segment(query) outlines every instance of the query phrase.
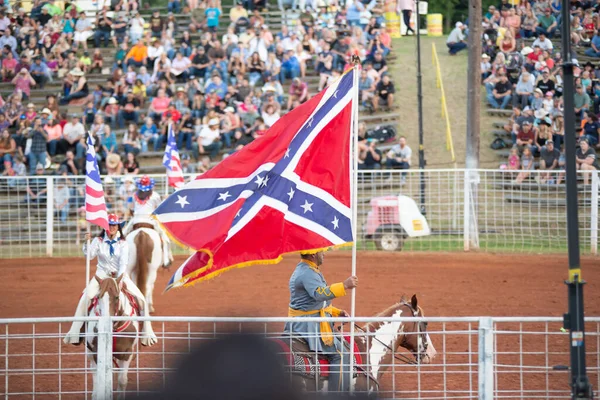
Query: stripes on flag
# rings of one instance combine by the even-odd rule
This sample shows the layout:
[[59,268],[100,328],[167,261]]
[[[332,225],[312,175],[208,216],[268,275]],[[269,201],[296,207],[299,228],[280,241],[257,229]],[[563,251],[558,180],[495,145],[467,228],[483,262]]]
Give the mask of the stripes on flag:
[[102,228],[108,230],[108,217],[100,175],[98,167],[94,145],[94,141],[91,135],[88,135],[87,141],[86,164],[86,175],[85,198],[86,221],[101,227]]
[[173,129],[172,124],[169,124],[168,131],[168,138],[163,160],[163,164],[166,168],[166,172],[168,179],[168,185],[177,188],[181,187],[184,183],[184,179],[176,141]]

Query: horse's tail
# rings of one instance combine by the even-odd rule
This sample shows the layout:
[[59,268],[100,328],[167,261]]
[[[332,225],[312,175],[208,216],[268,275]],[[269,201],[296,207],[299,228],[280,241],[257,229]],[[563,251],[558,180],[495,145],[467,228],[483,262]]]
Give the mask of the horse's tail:
[[141,231],[135,236],[134,242],[137,250],[135,267],[137,278],[136,285],[145,297],[146,295],[146,286],[149,269],[149,264],[151,260],[154,248],[154,244],[148,233]]

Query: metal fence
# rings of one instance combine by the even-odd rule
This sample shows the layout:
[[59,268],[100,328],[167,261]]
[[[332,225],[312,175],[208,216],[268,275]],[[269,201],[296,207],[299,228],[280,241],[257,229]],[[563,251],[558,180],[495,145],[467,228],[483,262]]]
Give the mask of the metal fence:
[[[570,398],[569,373],[569,335],[561,330],[561,318],[492,318],[486,317],[446,318],[425,318],[429,322],[427,330],[438,353],[432,364],[405,364],[392,357],[381,359],[381,350],[373,350],[361,356],[366,369],[373,371],[373,366],[386,370],[380,377],[379,395],[386,398],[443,399],[550,399]],[[107,348],[105,357],[100,357],[98,370],[87,364],[84,346],[66,346],[61,341],[72,319],[62,318],[28,319],[0,319],[0,348],[4,349],[4,354],[0,353],[0,391],[6,399],[40,398],[81,399],[92,395],[92,374],[100,374],[108,389],[100,399],[117,394],[116,377],[120,370],[111,363],[113,338],[112,323],[125,318],[87,318],[99,322],[98,346]],[[160,342],[151,348],[135,348],[135,358],[128,371],[127,395],[161,390],[169,380],[179,359],[198,345],[207,343],[225,334],[238,333],[258,333],[271,338],[280,337],[286,318],[224,318],[152,317],[152,323]],[[587,318],[586,325],[588,375],[595,388],[600,387],[600,318]],[[376,322],[389,324],[412,323],[414,318],[356,318],[357,325]],[[412,355],[398,352],[393,355]]]
[[[515,183],[519,172],[498,170],[451,170],[361,171],[358,178],[358,243],[360,249],[374,249],[422,251],[453,251],[477,248],[486,251],[504,252],[549,253],[566,252],[566,206],[565,185],[558,172],[551,173],[549,179],[544,171],[533,171],[520,183]],[[85,215],[80,209],[84,203],[84,177],[41,177],[0,178],[0,257],[72,256],[81,254],[81,239],[86,228]],[[597,254],[598,242],[598,203],[599,185],[598,172],[588,175],[589,184],[585,184],[583,174],[579,175],[579,217],[581,251],[590,254]],[[397,222],[397,208],[394,204],[394,197],[402,194],[413,199],[426,217],[433,233],[428,237],[408,238]],[[107,203],[111,210],[124,215],[135,189],[121,176],[104,176],[103,180]],[[165,174],[154,176],[157,182],[155,190],[163,196],[167,193]],[[41,196],[34,198],[30,192],[43,191]]]

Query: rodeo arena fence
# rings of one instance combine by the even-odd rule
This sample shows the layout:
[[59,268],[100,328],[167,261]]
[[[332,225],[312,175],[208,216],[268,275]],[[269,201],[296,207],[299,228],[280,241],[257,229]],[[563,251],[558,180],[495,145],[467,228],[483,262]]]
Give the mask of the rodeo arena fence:
[[[360,171],[358,179],[358,247],[365,250],[458,251],[477,249],[481,251],[529,253],[566,253],[566,215],[565,186],[559,172],[529,171],[531,175],[521,183],[515,183],[518,171],[452,169],[446,170]],[[362,364],[375,375],[382,371],[378,393],[389,398],[450,399],[570,399],[569,374],[569,334],[562,329],[562,318],[536,317],[392,318],[353,318],[358,326],[378,321],[389,328],[370,333],[367,340],[392,344],[393,334],[404,324],[427,321],[427,332],[439,355],[431,363],[405,362],[410,355],[386,345],[361,356]],[[92,380],[95,375],[97,399],[110,399],[117,393],[118,368],[112,362],[112,341],[121,334],[112,332],[112,325],[126,317],[89,317],[76,320],[97,323],[97,367],[88,363],[86,346],[67,346],[61,341],[74,318],[0,319],[0,365],[0,391],[6,398],[80,399],[92,396]],[[0,258],[52,256],[82,256],[81,241],[88,226],[80,207],[84,205],[84,177],[33,176],[0,178]],[[135,357],[129,368],[127,394],[137,394],[164,386],[178,359],[197,345],[232,332],[259,333],[271,338],[281,337],[286,318],[148,317],[129,320],[151,320],[160,343],[150,348],[135,348]],[[588,254],[597,254],[599,181],[597,172],[586,177],[579,175],[579,220],[581,250]],[[427,219],[431,236],[408,237],[399,219],[399,195],[412,199]],[[111,210],[125,214],[134,191],[133,186],[124,176],[103,177],[107,204]],[[586,318],[588,374],[593,385],[600,387],[600,318]],[[155,188],[162,196],[168,192],[165,175],[159,175]],[[382,355],[389,348],[393,354],[385,359]],[[309,356],[301,368],[311,367]],[[341,329],[348,329],[349,318]]]
[[[378,393],[385,398],[452,399],[570,399],[568,333],[561,331],[562,318],[515,318],[465,317],[461,318],[354,318],[357,325],[380,322],[383,329],[374,332],[367,338],[374,343],[393,343],[392,331],[404,324],[420,321],[428,321],[427,332],[439,355],[430,364],[404,363],[401,353],[389,346],[391,356],[384,359],[385,347],[373,345],[367,353],[360,353],[363,367],[375,374],[379,373]],[[92,379],[96,380],[96,399],[107,399],[125,394],[116,389],[120,369],[112,361],[112,343],[115,335],[112,331],[113,323],[127,319],[122,317],[79,318],[97,323],[97,368],[91,368],[86,359],[85,347],[64,346],[62,338],[74,318],[10,319],[0,320],[0,346],[6,350],[0,357],[0,386],[5,394],[4,398],[78,399],[92,396]],[[160,343],[150,348],[134,348],[135,357],[128,370],[127,395],[134,395],[162,388],[176,366],[177,359],[198,345],[217,338],[226,333],[260,333],[271,339],[290,340],[281,336],[283,325],[290,318],[230,318],[150,317]],[[600,318],[587,318],[588,373],[592,383],[600,385]],[[289,374],[309,374],[314,366],[295,361]],[[339,322],[343,319],[328,319]],[[145,318],[132,318],[141,321]]]
[[[519,171],[447,169],[449,170],[360,171],[358,178],[358,248],[362,250],[455,251],[477,249],[481,251],[531,253],[566,253],[567,247],[565,184],[558,171],[551,172],[549,180],[542,171],[528,171],[530,176],[521,183],[514,183]],[[0,258],[51,256],[82,256],[80,242],[87,227],[83,210],[85,177],[71,176],[0,177]],[[585,185],[583,173],[579,175],[579,220],[581,251],[586,254],[598,254],[598,209],[599,181],[597,171],[587,176],[589,184]],[[135,190],[135,185],[122,176],[104,176],[103,181],[107,205],[111,211],[125,215]],[[411,198],[425,217],[431,230],[431,236],[409,237],[400,223],[398,213],[398,195]],[[165,174],[154,176],[157,183],[154,190],[164,196],[169,191]],[[35,199],[29,193],[30,188],[33,192],[46,191]],[[540,183],[541,179],[548,180],[554,184]],[[175,253],[184,251],[174,246]]]

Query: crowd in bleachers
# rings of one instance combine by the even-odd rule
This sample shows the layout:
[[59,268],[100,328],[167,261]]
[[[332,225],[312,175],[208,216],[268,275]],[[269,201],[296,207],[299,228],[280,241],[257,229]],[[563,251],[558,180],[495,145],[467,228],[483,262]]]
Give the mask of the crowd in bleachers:
[[[137,158],[140,153],[164,150],[168,127],[173,127],[186,172],[200,172],[258,138],[284,114],[309,99],[311,94],[306,79],[308,75],[318,75],[318,90],[323,89],[349,67],[351,57],[356,54],[363,62],[360,83],[362,108],[372,112],[393,107],[395,89],[386,64],[392,45],[377,0],[349,0],[346,4],[320,0],[289,4],[300,16],[297,25],[268,26],[265,19],[267,3],[263,0],[239,1],[226,13],[218,0],[169,1],[167,15],[141,10],[135,0],[113,1],[94,15],[79,9],[76,2],[36,0],[29,14],[17,7],[0,10],[1,81],[12,84],[13,92],[0,99],[0,155],[3,159],[2,174],[11,176],[55,172],[76,175],[85,173],[85,139],[88,132],[94,138],[97,157],[103,173],[110,175],[137,174],[143,167]],[[61,84],[60,93],[48,93],[43,101],[35,94],[50,83]],[[189,13],[189,25],[181,27],[174,13]],[[379,168],[385,162],[366,163],[362,158],[363,168]],[[112,54],[101,49],[112,48]]]
[[[516,175],[515,183],[521,183],[530,176],[530,171],[536,169],[564,171],[565,159],[564,151],[563,84],[562,59],[560,49],[560,34],[562,23],[570,23],[576,90],[574,97],[578,138],[577,165],[580,170],[594,170],[599,168],[595,151],[599,144],[600,124],[598,120],[600,109],[600,51],[600,0],[584,0],[570,1],[570,21],[563,21],[561,17],[562,0],[519,0],[514,6],[512,1],[502,0],[498,6],[490,6],[483,18],[484,33],[481,72],[489,106],[494,109],[512,108],[512,115],[503,127],[512,147],[507,163],[501,165],[508,170],[526,170]],[[536,176],[539,183],[561,183],[564,179],[564,172]],[[500,138],[495,140],[494,145],[501,147],[504,142]],[[589,174],[584,174],[584,183],[589,183]]]

